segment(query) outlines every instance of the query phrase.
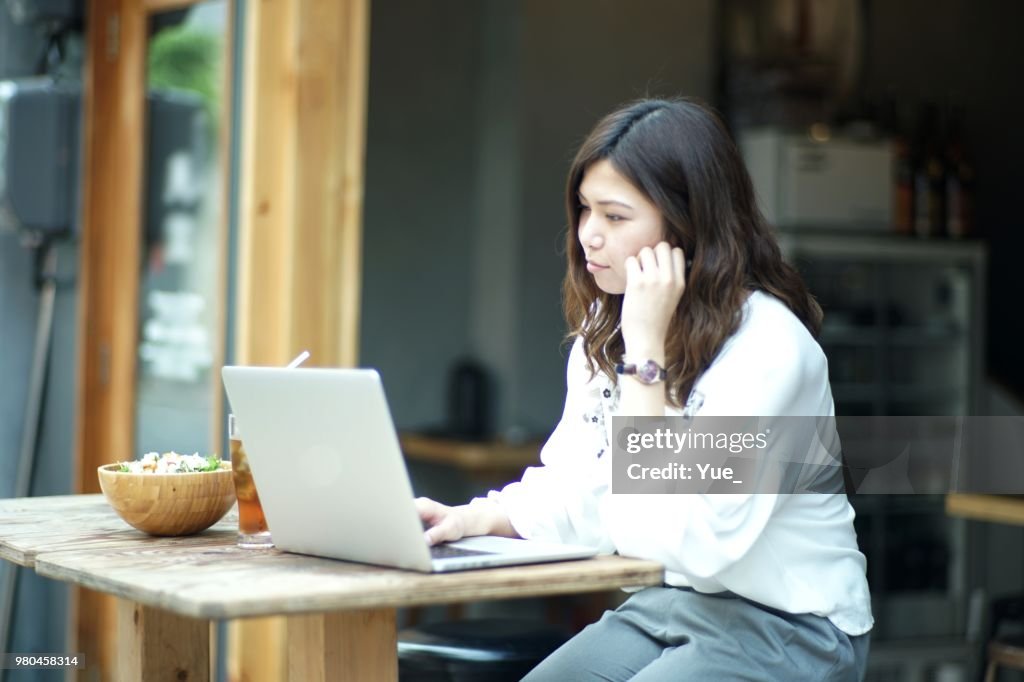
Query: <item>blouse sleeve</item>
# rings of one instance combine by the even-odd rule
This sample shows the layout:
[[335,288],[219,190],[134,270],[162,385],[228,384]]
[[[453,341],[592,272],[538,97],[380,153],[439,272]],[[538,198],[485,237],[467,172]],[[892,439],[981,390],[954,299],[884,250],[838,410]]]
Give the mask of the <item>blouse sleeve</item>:
[[509,484],[499,491],[491,491],[486,497],[502,506],[516,532],[523,538],[588,545],[604,552],[614,551],[610,541],[600,522],[599,501],[608,488],[607,458],[601,456],[605,447],[603,440],[595,437],[598,432],[586,424],[584,416],[597,398],[586,363],[581,340],[577,338],[568,358],[566,398],[562,418],[540,452],[541,466],[527,468],[520,481]]
[[[779,506],[785,503],[786,496],[770,493],[748,494],[670,494],[608,495],[602,500],[601,514],[612,540],[620,553],[660,561],[682,575],[697,589],[715,589],[715,578],[742,559],[756,542]],[[824,361],[811,354],[802,358],[796,349],[779,348],[776,353],[765,353],[763,348],[735,348],[709,371],[696,388],[703,392],[697,416],[767,416],[813,414],[822,407],[816,400],[822,385],[830,405],[831,401]]]

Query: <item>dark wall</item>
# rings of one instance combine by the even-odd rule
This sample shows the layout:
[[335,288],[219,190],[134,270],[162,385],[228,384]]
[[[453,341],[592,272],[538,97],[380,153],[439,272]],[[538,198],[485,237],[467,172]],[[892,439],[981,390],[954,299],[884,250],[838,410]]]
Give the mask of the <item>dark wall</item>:
[[452,361],[468,349],[467,332],[472,272],[473,229],[475,224],[475,111],[477,79],[479,14],[476,3],[452,0],[425,3],[410,0],[373,3],[371,22],[363,277],[359,363],[380,368],[396,422],[406,427],[439,423],[443,415],[445,376]]
[[405,0],[375,0],[372,9],[360,363],[380,367],[396,421],[401,429],[443,422],[448,367],[465,352],[482,360],[494,375],[496,428],[505,434],[545,434],[555,425],[563,407],[565,358],[558,348],[565,330],[560,306],[564,229],[563,184],[575,148],[599,117],[619,103],[647,94],[683,94],[710,97],[713,72],[713,1],[640,0],[626,5],[575,0],[509,2],[505,0],[447,0],[427,4]]
[[712,96],[715,52],[713,2],[709,0],[641,0],[627,4],[578,0],[554,2],[527,0],[521,4],[524,18],[522,98],[523,177],[521,238],[526,252],[521,263],[519,313],[524,333],[519,348],[521,420],[534,428],[551,427],[562,411],[566,348],[561,354],[556,351],[566,330],[561,310],[560,286],[564,270],[565,219],[564,196],[565,178],[577,147],[600,118],[619,104],[644,96],[688,95],[707,99]]
[[1020,281],[1020,255],[1024,250],[1024,217],[1020,202],[1024,140],[1024,102],[1019,85],[1024,66],[1021,31],[1024,20],[1024,4],[1016,2],[969,2],[965,0],[901,0],[897,2],[867,0],[868,24],[864,86],[869,97],[880,97],[890,92],[909,108],[921,101],[951,99],[964,104],[967,142],[977,169],[976,214],[978,227],[989,243],[988,367],[991,378],[1010,387],[1018,396],[1024,395],[1024,364],[1021,360],[1021,349],[1024,345],[1024,323],[1018,312],[1023,288]]

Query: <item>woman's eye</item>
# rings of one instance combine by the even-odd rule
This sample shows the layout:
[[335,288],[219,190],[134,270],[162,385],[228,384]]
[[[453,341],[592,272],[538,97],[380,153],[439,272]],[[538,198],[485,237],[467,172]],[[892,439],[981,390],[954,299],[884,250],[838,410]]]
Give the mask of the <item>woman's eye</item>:
[[606,214],[606,218],[611,222],[618,222],[624,220],[624,218],[617,214]]
[[581,214],[585,212],[589,212],[590,210],[591,209],[587,206],[581,204],[576,207]]

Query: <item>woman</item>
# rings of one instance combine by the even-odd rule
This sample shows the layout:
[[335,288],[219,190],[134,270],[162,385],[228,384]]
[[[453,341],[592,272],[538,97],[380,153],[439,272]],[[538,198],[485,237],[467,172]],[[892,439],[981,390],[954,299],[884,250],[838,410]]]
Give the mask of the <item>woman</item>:
[[490,534],[588,544],[610,552],[656,560],[666,565],[666,585],[640,590],[556,651],[528,676],[529,680],[603,679],[626,680],[730,679],[855,680],[863,677],[872,621],[864,558],[857,548],[852,510],[844,494],[691,494],[613,495],[610,490],[611,416],[680,415],[834,416],[825,357],[815,340],[822,314],[795,271],[787,265],[756,203],[751,183],[735,145],[714,113],[690,100],[642,100],[611,113],[598,123],[578,152],[567,179],[568,268],[563,287],[565,313],[574,341],[568,362],[566,406],[560,422],[541,452],[542,466],[528,469],[521,480],[463,506],[449,507],[421,497],[417,502],[431,545],[471,535]]

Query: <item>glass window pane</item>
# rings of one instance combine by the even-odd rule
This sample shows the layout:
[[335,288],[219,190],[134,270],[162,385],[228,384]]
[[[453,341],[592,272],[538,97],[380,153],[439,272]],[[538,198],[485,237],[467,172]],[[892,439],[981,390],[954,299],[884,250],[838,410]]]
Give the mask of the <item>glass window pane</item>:
[[155,14],[151,17],[147,65],[147,119],[143,230],[140,281],[140,315],[136,407],[136,457],[149,450],[210,453],[213,441],[214,383],[220,380],[215,368],[223,328],[222,297],[226,262],[223,247],[223,173],[227,171],[220,155],[220,111],[225,100],[224,58],[228,5],[216,0],[185,9]]

